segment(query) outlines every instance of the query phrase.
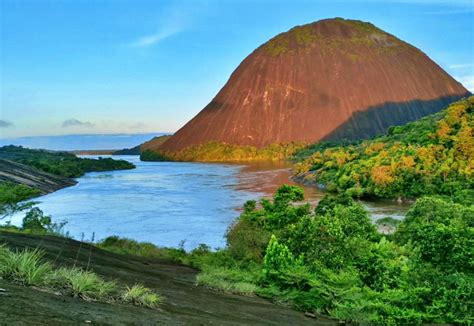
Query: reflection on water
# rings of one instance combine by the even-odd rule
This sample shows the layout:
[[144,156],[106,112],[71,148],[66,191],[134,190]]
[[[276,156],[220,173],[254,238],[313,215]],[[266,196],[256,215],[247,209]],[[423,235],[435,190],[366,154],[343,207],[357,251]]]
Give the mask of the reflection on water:
[[[247,200],[270,196],[283,183],[295,184],[289,178],[289,165],[263,163],[246,165],[167,162],[142,162],[135,156],[117,157],[136,163],[137,169],[119,171],[90,173],[78,179],[79,184],[39,198],[39,207],[55,221],[67,220],[66,230],[75,238],[80,239],[83,233],[88,240],[94,232],[96,240],[112,235],[132,238],[141,241],[148,241],[158,245],[177,247],[181,241],[185,239],[185,249],[191,249],[203,242],[214,248],[225,246],[224,233],[238,215],[238,211]],[[390,202],[370,202],[365,204],[375,219],[388,215],[401,219],[407,207]],[[314,206],[324,193],[316,189],[305,187],[306,197]],[[15,216],[11,222],[17,225],[21,223],[22,216]]]
[[[263,194],[267,197],[271,196],[280,185],[285,184],[296,184],[290,177],[291,164],[279,163],[259,163],[245,166],[238,175],[239,182],[237,189],[249,191],[256,191]],[[405,215],[409,207],[409,204],[396,202],[391,200],[378,200],[374,201],[360,201],[370,213],[372,219],[375,221],[380,218],[388,216],[398,219],[402,219]],[[320,199],[324,196],[325,192],[315,187],[303,186],[299,184],[298,185],[304,189],[306,201],[312,206],[316,206]]]

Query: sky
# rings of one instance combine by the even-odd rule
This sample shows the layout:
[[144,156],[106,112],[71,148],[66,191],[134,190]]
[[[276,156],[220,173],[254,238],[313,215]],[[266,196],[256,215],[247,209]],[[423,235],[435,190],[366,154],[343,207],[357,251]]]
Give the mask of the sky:
[[277,34],[296,26],[326,18],[339,17],[368,21],[419,48],[440,65],[467,88],[474,92],[474,0],[445,1],[441,0],[334,1],[272,0],[157,1],[147,0],[0,0],[0,138],[46,135],[118,133],[174,132],[201,110],[216,94],[242,60],[256,48]]

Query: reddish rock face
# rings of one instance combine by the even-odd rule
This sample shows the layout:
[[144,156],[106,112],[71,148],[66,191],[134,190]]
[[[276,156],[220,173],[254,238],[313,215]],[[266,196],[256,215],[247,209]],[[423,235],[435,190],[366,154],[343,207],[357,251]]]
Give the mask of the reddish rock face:
[[439,110],[451,101],[467,95],[468,91],[418,49],[368,23],[339,19],[329,19],[298,27],[277,36],[258,48],[243,61],[214,99],[197,115],[161,146],[161,150],[178,151],[189,146],[215,141],[233,144],[263,147],[272,143],[281,143],[294,141],[315,142],[325,139],[358,139],[385,132],[389,126],[403,124]]

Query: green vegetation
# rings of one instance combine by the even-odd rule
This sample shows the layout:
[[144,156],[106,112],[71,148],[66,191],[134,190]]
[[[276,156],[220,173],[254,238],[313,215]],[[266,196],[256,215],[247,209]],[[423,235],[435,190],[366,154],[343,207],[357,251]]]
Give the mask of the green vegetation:
[[153,155],[156,155],[158,161],[162,160],[166,157],[168,160],[185,161],[229,162],[250,161],[282,161],[291,158],[294,153],[299,149],[303,148],[304,144],[295,142],[284,144],[272,144],[264,148],[258,149],[251,146],[243,146],[214,142],[210,142],[205,144],[188,147],[179,152],[168,152],[160,153],[149,151],[142,152],[141,160],[149,160],[147,158],[153,158]]
[[35,150],[12,145],[8,146],[0,147],[0,158],[24,164],[55,175],[70,178],[74,178],[82,176],[87,172],[129,169],[135,168],[133,164],[127,161],[121,160],[114,160],[110,158],[88,159],[90,158],[80,158],[71,153],[63,152],[58,152],[43,150]]
[[62,267],[57,269],[51,264],[43,259],[44,253],[39,250],[30,250],[26,249],[13,251],[9,249],[4,245],[0,245],[0,278],[6,279],[27,286],[34,286],[43,288],[47,290],[53,290],[64,295],[70,295],[87,300],[100,300],[108,302],[120,302],[151,307],[155,307],[160,301],[160,297],[148,288],[138,285],[129,288],[121,289],[116,282],[105,280],[94,272],[74,267]]
[[155,293],[154,293],[149,289],[140,284],[133,285],[135,286],[125,288],[127,289],[122,293],[122,301],[128,303],[136,305],[146,306],[151,308],[157,306],[161,300],[159,296]]
[[151,243],[143,242],[138,242],[134,240],[125,238],[121,238],[117,236],[110,236],[96,244],[98,247],[118,254],[127,255],[134,255],[146,258],[153,259],[167,260],[170,261],[181,262],[185,252],[183,249],[164,248],[160,248]]
[[344,192],[352,196],[359,197],[415,198],[423,195],[438,194],[464,197],[464,201],[474,202],[474,97],[453,103],[443,111],[409,124],[390,128],[387,136],[383,136],[356,144],[340,146],[333,144],[319,144],[298,153],[297,157],[306,157],[313,151],[311,155],[295,166],[295,173],[299,179],[321,184],[331,192]]
[[385,236],[377,232],[364,208],[347,194],[327,195],[314,210],[303,202],[303,189],[286,185],[277,190],[272,200],[250,201],[245,204],[243,213],[227,233],[227,247],[212,253],[207,246],[202,245],[189,253],[179,249],[162,249],[150,244],[114,237],[106,239],[98,246],[119,253],[133,254],[150,258],[171,259],[201,269],[196,284],[221,291],[245,295],[258,295],[303,311],[328,315],[342,320],[373,324],[470,323],[474,321],[470,313],[474,296],[474,206],[458,204],[446,197],[422,197],[410,209],[405,220],[399,223],[384,219],[379,222],[398,226],[394,234]]
[[90,271],[86,271],[78,268],[64,268],[64,267],[57,270],[50,276],[49,283],[59,287],[65,287],[71,295],[85,299],[98,299],[107,300],[117,288],[116,283],[103,280],[100,276]]
[[348,196],[326,196],[312,212],[308,204],[295,203],[303,199],[302,189],[292,186],[283,186],[276,193],[272,201],[263,199],[258,210],[255,202],[250,202],[245,205],[243,213],[227,234],[228,247],[213,253],[202,247],[195,250],[184,258],[188,263],[201,269],[198,284],[228,292],[267,297],[278,302],[289,304],[300,310],[329,315],[342,320],[376,324],[469,323],[474,321],[471,314],[474,295],[474,207],[457,204],[446,198],[426,197],[416,202],[393,236],[384,236],[378,233],[363,207]]
[[279,55],[284,54],[291,52],[290,49],[290,40],[288,35],[284,33],[279,35],[278,35],[272,39],[264,45],[265,49],[270,56],[275,57]]
[[166,161],[172,161],[173,159],[162,154],[158,152],[151,150],[146,150],[140,153],[140,160],[145,161],[159,161],[157,162]]
[[47,277],[51,272],[51,264],[41,262],[43,254],[39,250],[28,251],[30,250],[12,251],[8,250],[5,246],[0,246],[0,273],[1,277],[26,285],[40,285],[44,283]]
[[33,197],[40,195],[40,191],[25,185],[18,185],[10,183],[4,182],[0,182],[0,220],[15,213],[16,212],[25,210],[32,207],[33,203],[29,202],[25,203],[20,203]]

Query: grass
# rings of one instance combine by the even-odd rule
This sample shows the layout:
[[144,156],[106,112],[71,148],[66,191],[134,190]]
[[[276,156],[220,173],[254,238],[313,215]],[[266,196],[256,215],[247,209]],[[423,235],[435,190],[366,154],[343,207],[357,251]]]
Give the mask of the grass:
[[48,275],[51,274],[52,269],[50,264],[42,261],[44,253],[39,250],[26,250],[26,249],[14,251],[9,250],[3,245],[0,250],[0,273],[1,277],[7,279],[26,285],[43,285]]
[[157,306],[160,303],[161,299],[159,295],[153,292],[149,289],[140,284],[137,284],[131,287],[127,287],[125,291],[123,292],[121,297],[122,301],[126,303],[130,303],[136,305],[144,306],[152,308]]
[[131,287],[126,287],[121,289],[117,283],[113,281],[107,281],[94,272],[74,267],[63,267],[56,269],[50,264],[44,261],[44,252],[38,249],[30,250],[26,249],[20,250],[11,250],[4,245],[0,245],[0,278],[6,279],[27,286],[37,286],[51,290],[59,290],[60,293],[65,293],[86,300],[100,300],[108,302],[112,302],[117,301],[142,306],[146,306],[152,308],[157,306],[161,301],[160,296],[142,285],[135,285]]
[[247,274],[221,267],[214,267],[210,268],[207,268],[200,273],[197,278],[197,285],[206,286],[213,289],[229,293],[232,293],[250,296],[254,295],[258,288],[255,284],[251,283]]
[[182,259],[185,254],[184,249],[165,248],[161,248],[151,243],[145,242],[137,242],[136,240],[125,238],[121,238],[117,236],[110,236],[98,243],[97,246],[102,249],[107,250],[119,254],[133,255],[151,259],[159,259],[168,260],[176,262],[182,262]]
[[117,291],[117,287],[116,282],[106,281],[96,274],[90,271],[83,270],[78,268],[60,268],[52,274],[52,284],[59,285],[68,290],[73,296],[85,299],[98,299],[107,300],[111,298],[113,293]]

